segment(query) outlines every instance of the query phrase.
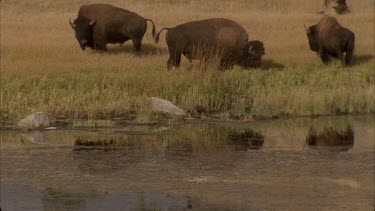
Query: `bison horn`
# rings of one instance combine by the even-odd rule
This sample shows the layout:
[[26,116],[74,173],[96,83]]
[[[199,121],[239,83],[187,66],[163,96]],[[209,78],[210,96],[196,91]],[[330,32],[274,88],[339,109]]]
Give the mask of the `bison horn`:
[[253,50],[253,46],[252,44],[249,48],[249,52],[248,50],[249,53],[253,53],[252,50]]
[[76,25],[72,23],[71,18],[69,21],[70,26],[74,29],[75,29]]
[[91,26],[95,25],[96,21],[97,20],[91,20],[89,23],[90,27]]

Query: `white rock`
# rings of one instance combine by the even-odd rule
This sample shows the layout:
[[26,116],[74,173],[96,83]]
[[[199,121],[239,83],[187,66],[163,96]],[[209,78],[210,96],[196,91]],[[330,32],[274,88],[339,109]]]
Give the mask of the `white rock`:
[[19,120],[18,126],[22,128],[28,129],[41,128],[49,127],[50,125],[50,120],[48,116],[45,112],[37,112],[35,113],[30,115],[20,121]]
[[155,111],[177,115],[181,116],[182,115],[186,115],[186,111],[174,105],[170,102],[166,100],[154,97],[152,97],[148,99],[150,100],[152,106],[152,110]]

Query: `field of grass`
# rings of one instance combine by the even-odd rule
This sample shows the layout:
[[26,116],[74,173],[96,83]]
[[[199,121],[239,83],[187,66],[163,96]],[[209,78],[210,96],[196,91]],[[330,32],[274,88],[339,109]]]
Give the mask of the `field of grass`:
[[70,18],[74,19],[80,5],[99,1],[87,0],[2,0],[1,5],[1,118],[4,124],[11,124],[32,112],[45,111],[54,117],[62,116],[76,118],[103,119],[133,115],[148,115],[147,97],[158,97],[166,99],[187,110],[194,117],[215,115],[219,118],[238,118],[284,116],[354,114],[371,114],[375,113],[374,28],[374,0],[348,1],[352,14],[337,17],[340,23],[353,31],[356,35],[355,61],[351,67],[343,68],[338,61],[327,66],[323,65],[317,55],[309,49],[303,25],[313,25],[321,18],[316,12],[322,5],[323,1],[287,0],[241,0],[233,1],[225,0],[209,1],[163,0],[159,1],[145,0],[103,0],[99,2],[108,3],[131,10],[154,21],[158,30],[192,20],[216,17],[223,17],[232,19],[244,26],[252,40],[257,39],[265,43],[266,53],[262,69],[244,70],[238,67],[228,71],[222,72],[212,68],[202,71],[196,61],[191,66],[184,57],[180,69],[167,71],[166,64],[168,58],[164,32],[158,45],[152,41],[150,25],[143,41],[143,57],[134,57],[130,40],[123,45],[108,45],[109,49],[108,53],[97,53],[90,50],[81,51],[68,22]]

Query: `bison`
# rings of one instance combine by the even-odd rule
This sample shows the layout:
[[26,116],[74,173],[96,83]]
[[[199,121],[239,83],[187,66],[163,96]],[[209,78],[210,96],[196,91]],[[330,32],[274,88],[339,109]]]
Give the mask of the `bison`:
[[348,13],[350,12],[346,2],[346,0],[324,0],[324,7],[327,8],[328,8],[328,7],[332,1],[333,2],[335,3],[335,6],[332,6],[333,10],[334,8],[337,14],[343,14]]
[[74,29],[76,38],[82,50],[83,50],[87,47],[97,50],[107,51],[106,44],[111,43],[113,44],[118,43],[122,44],[128,40],[132,40],[135,53],[139,53],[141,49],[141,43],[147,28],[147,21],[152,22],[152,36],[155,37],[156,32],[154,22],[150,19],[146,19],[139,15],[133,12],[107,4],[92,4],[80,6],[77,17],[73,22],[69,21],[70,26]]
[[355,46],[355,36],[353,32],[348,29],[341,26],[335,18],[331,16],[324,15],[317,24],[309,27],[310,28],[305,28],[307,34],[310,50],[317,52],[324,64],[328,64],[329,60],[329,56],[340,59],[344,66],[349,64],[352,58],[353,53]]
[[265,50],[264,45],[261,41],[255,40],[254,40],[247,43],[248,47],[246,47],[250,50],[248,51],[249,55],[244,60],[242,64],[242,66],[246,67],[255,68],[259,68],[261,65],[262,56],[265,55]]
[[[155,42],[158,43],[160,34],[163,30],[167,30],[166,37],[169,53],[169,58],[167,64],[168,69],[175,67],[179,67],[182,53],[191,63],[193,59],[198,59],[206,61],[214,56],[218,56],[220,60],[220,69],[224,70],[229,68],[236,64],[246,68],[250,68],[255,66],[259,66],[260,62],[256,60],[256,64],[253,64],[251,52],[258,55],[254,50],[258,48],[259,43],[250,44],[248,40],[248,35],[245,29],[239,24],[231,20],[222,18],[214,18],[212,19],[208,19],[184,23],[172,28],[162,28],[157,34],[155,38]],[[257,45],[254,49],[253,44]]]

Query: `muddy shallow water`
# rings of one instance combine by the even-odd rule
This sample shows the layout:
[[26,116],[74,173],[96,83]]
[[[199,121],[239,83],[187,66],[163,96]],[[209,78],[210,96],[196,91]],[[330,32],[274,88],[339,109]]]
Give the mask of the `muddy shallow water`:
[[374,117],[345,117],[267,121],[260,121],[249,123],[217,122],[196,122],[171,126],[137,126],[131,125],[91,130],[83,129],[69,129],[50,131],[28,131],[1,130],[1,207],[3,211],[14,210],[374,210]]

